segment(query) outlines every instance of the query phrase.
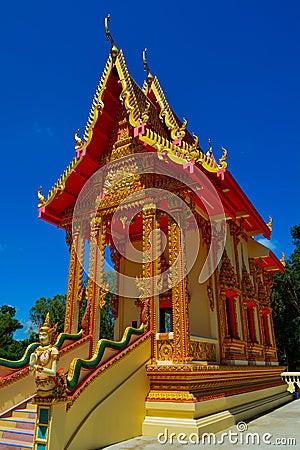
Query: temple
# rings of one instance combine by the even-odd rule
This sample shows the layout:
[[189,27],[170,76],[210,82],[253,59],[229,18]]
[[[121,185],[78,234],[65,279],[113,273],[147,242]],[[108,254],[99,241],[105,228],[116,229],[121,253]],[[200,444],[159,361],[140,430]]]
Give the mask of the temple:
[[[96,448],[141,434],[155,436],[167,428],[170,433],[198,433],[216,431],[291,400],[280,377],[283,368],[278,366],[270,300],[274,271],[284,271],[284,263],[254,238],[259,235],[270,238],[271,224],[264,221],[228,170],[226,149],[222,147],[218,158],[210,144],[207,151],[200,147],[198,137],[189,133],[186,119],[180,120],[172,109],[157,77],[152,75],[147,63],[145,50],[143,56],[147,79],[140,88],[130,75],[122,50],[118,49],[111,36],[106,19],[106,33],[111,42],[111,50],[94,97],[84,134],[75,133],[75,157],[46,196],[39,190],[38,214],[41,219],[65,230],[70,257],[65,326],[66,340],[78,335],[78,345],[73,343],[64,367],[67,373],[67,394],[63,400],[65,414],[57,425],[64,440],[54,448]],[[103,339],[100,323],[101,310],[106,302],[110,302],[114,319],[114,341]],[[87,303],[82,324],[78,320],[84,296]],[[108,268],[115,274],[114,282],[109,282],[105,276]],[[96,422],[100,424],[98,437],[94,426]],[[84,266],[87,272],[86,284]]]

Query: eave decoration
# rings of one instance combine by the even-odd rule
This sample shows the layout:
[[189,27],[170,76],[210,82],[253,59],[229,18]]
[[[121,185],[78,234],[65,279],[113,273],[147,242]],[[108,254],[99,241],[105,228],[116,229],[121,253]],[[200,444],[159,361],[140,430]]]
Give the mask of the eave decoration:
[[[96,125],[100,118],[105,112],[105,104],[113,94],[105,97],[105,91],[109,90],[108,83],[111,77],[118,77],[118,83],[121,88],[120,95],[110,101],[121,102],[126,111],[129,125],[134,138],[149,151],[155,151],[160,159],[165,159],[180,165],[190,165],[197,164],[208,172],[215,173],[223,179],[227,166],[227,150],[222,146],[222,155],[218,162],[211,152],[205,153],[199,145],[199,138],[195,135],[191,135],[187,130],[187,120],[180,121],[174,113],[166,99],[162,88],[156,76],[154,78],[150,70],[146,58],[147,49],[143,53],[143,61],[144,67],[147,72],[147,76],[142,89],[138,87],[130,75],[125,60],[122,50],[118,50],[109,29],[110,14],[105,19],[105,30],[107,38],[111,43],[111,50],[94,96],[84,132],[82,138],[79,134],[79,128],[74,134],[76,155],[54,186],[49,192],[47,197],[43,196],[39,189],[39,207],[48,205],[55,197],[63,192],[69,176],[75,171],[89,151],[89,147],[92,143]],[[162,123],[159,128],[158,123]]]

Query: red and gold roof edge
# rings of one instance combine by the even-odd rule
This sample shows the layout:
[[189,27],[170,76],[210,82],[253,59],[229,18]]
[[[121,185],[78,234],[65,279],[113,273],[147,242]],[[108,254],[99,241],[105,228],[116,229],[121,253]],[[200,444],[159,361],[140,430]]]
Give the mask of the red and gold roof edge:
[[[76,136],[76,155],[49,192],[46,200],[39,191],[39,217],[60,227],[64,209],[74,206],[78,194],[89,177],[100,167],[99,162],[89,157],[89,150],[93,147],[94,131],[106,107],[103,98],[113,67],[117,69],[121,89],[118,100],[122,101],[128,114],[129,123],[136,139],[151,151],[156,151],[159,158],[167,157],[177,164],[195,164],[203,170],[212,178],[226,210],[233,220],[242,218],[241,212],[245,213],[244,222],[249,224],[247,232],[251,235],[263,234],[266,238],[270,239],[270,230],[252,204],[227,169],[226,157],[228,152],[223,148],[223,154],[218,164],[212,156],[203,152],[198,144],[198,137],[190,145],[191,135],[186,136],[185,126],[178,123],[178,119],[173,112],[168,103],[157,78],[153,78],[151,85],[145,81],[142,91],[144,95],[147,95],[152,108],[154,103],[148,95],[154,95],[159,108],[158,114],[163,123],[177,140],[164,137],[149,127],[145,105],[140,105],[135,94],[134,82],[130,76],[123,54],[122,49],[115,58],[109,56],[92,102],[92,106],[88,117],[83,140]],[[70,193],[66,188],[67,183],[77,188]],[[223,176],[226,170],[226,177]],[[232,197],[234,193],[234,203]]]
[[[138,103],[133,86],[133,81],[128,71],[122,50],[121,49],[114,62],[110,54],[108,59],[92,102],[92,106],[90,111],[84,133],[84,138],[83,140],[76,134],[76,155],[58,180],[50,190],[47,197],[43,200],[41,195],[39,206],[43,206],[50,203],[55,196],[60,193],[73,169],[81,160],[81,154],[80,149],[86,149],[92,142],[94,129],[97,122],[105,107],[102,100],[104,92],[107,86],[107,82],[113,67],[117,69],[122,90],[119,97],[126,109],[131,127],[135,128],[141,125],[145,116],[145,112]],[[177,137],[180,141],[185,135],[184,126],[177,121],[168,103],[156,77],[153,82],[155,97],[160,109],[157,113],[160,114],[160,118],[170,132],[172,137]],[[217,172],[225,167],[228,164],[222,161],[219,166],[215,160],[202,152],[196,141],[192,146],[183,141],[183,155],[187,158],[185,162],[195,159],[197,147],[198,162],[207,170],[211,172]],[[178,145],[174,144],[169,140],[167,146],[167,152],[171,151],[172,145],[176,145],[172,153],[178,152]],[[157,137],[157,145],[163,138],[159,134],[155,133]]]

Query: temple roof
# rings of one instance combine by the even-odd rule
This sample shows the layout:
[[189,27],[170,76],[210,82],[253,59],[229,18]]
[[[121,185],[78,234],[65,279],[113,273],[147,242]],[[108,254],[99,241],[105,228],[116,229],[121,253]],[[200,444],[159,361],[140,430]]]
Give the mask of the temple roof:
[[83,186],[93,173],[106,163],[105,157],[120,118],[125,116],[130,129],[130,134],[134,141],[148,151],[156,152],[160,159],[166,158],[176,164],[196,164],[209,178],[215,187],[223,203],[226,215],[233,219],[243,219],[243,227],[249,235],[263,234],[266,238],[270,238],[270,230],[228,170],[226,160],[227,152],[223,147],[223,154],[218,163],[211,152],[205,153],[198,144],[198,138],[187,131],[187,122],[178,118],[170,106],[157,77],[148,76],[141,89],[129,73],[122,50],[118,51],[116,47],[112,47],[94,96],[84,133],[82,138],[76,132],[75,137],[76,143],[75,148],[76,154],[69,165],[45,198],[40,189],[39,194],[39,217],[53,224],[63,227],[61,220],[66,209],[72,209]]

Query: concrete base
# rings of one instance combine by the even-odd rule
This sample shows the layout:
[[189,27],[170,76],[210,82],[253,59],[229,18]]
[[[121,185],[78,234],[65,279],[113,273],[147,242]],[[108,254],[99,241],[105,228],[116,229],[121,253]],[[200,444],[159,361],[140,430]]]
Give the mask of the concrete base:
[[155,436],[175,433],[176,437],[181,433],[185,433],[188,435],[195,432],[199,437],[204,433],[215,433],[233,425],[239,421],[249,419],[264,413],[284,404],[292,400],[292,395],[286,391],[286,385],[273,387],[230,396],[192,403],[193,402],[151,401],[146,401],[146,416],[143,424],[142,433],[146,436]]

